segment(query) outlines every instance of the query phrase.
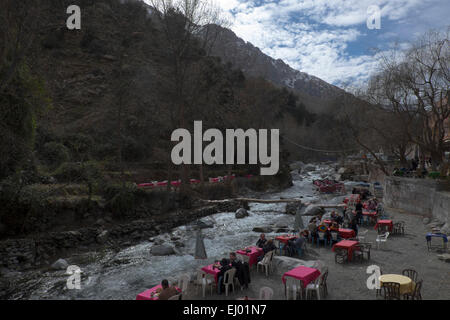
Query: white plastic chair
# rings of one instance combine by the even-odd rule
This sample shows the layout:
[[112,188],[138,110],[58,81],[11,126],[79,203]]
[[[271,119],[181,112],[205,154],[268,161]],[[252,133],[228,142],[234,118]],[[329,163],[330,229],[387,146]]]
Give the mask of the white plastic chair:
[[271,252],[266,253],[262,261],[258,262],[257,267],[257,271],[259,271],[259,266],[261,266],[264,270],[265,268],[266,276],[270,275],[269,274],[269,272],[271,267],[273,254],[274,254],[274,251],[269,251]]
[[377,245],[377,249],[379,249],[379,248],[382,243],[386,243],[389,236],[389,232],[384,233],[386,234],[378,235],[376,241]]
[[320,246],[320,242],[323,241],[324,243],[324,247],[326,247],[328,241],[327,234],[324,232],[320,232],[319,230],[317,240],[317,246]]
[[209,285],[211,289],[211,296],[213,292],[213,284],[214,280],[209,277],[208,277],[206,273],[201,271],[198,271],[197,274],[197,278],[195,282],[194,282],[197,287],[197,293],[198,295],[198,290],[200,287],[201,285],[202,289],[202,297],[205,298],[206,296],[206,289]]
[[364,242],[365,237],[368,233],[369,230],[366,230],[362,232],[358,232],[358,234],[357,238],[359,242]]
[[300,293],[300,299],[302,299],[302,292],[301,281],[300,283],[296,280],[295,279],[290,277],[286,277],[286,300],[290,300],[291,293],[292,295],[292,300],[297,300],[297,294]]
[[337,232],[331,232],[331,244],[339,242],[339,233]]
[[271,300],[273,296],[274,292],[270,287],[263,287],[260,289],[259,296],[259,300]]
[[181,274],[178,279],[178,287],[181,288],[183,294],[186,294],[187,292],[190,280],[191,280],[190,275],[185,273],[186,274]]
[[242,262],[243,263],[247,262],[248,264],[249,262],[250,257],[246,255],[241,255],[240,253],[239,257]]
[[308,293],[312,291],[315,291],[317,295],[318,300],[320,300],[320,281],[321,279],[323,274],[320,275],[315,281],[311,283],[306,286],[306,297],[308,297]]
[[233,268],[225,272],[223,284],[225,287],[226,296],[228,296],[229,286],[232,286],[233,290],[234,293],[235,289],[234,284],[234,279],[236,271],[236,268]]

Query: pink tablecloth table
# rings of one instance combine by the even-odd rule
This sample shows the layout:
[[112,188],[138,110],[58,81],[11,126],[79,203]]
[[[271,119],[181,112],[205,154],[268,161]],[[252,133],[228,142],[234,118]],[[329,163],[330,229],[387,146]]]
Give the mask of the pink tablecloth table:
[[206,273],[213,275],[215,279],[215,282],[218,283],[218,275],[220,271],[218,268],[213,268],[214,263],[210,265],[206,266],[201,269],[203,271]]
[[302,283],[303,288],[307,288],[305,287],[310,283],[314,281],[319,277],[321,273],[318,269],[311,268],[303,266],[300,266],[287,272],[282,276],[282,280],[285,285],[286,281],[285,277],[291,277],[300,280]]
[[294,240],[297,239],[297,236],[293,236],[286,235],[282,236],[277,236],[275,239],[285,244],[287,244],[290,240]]
[[348,253],[348,260],[351,261],[352,259],[353,251],[358,247],[359,243],[358,241],[344,240],[337,243],[332,247],[332,251],[334,252],[336,248],[339,248],[346,249]]
[[[156,296],[152,297],[151,294],[156,292],[158,289],[162,289],[162,285],[158,285],[137,295],[136,300],[159,300],[159,297]],[[181,292],[181,289],[176,287],[176,289],[179,291],[177,292]]]
[[378,220],[377,224],[375,226],[375,230],[376,230],[381,226],[388,226],[389,230],[389,232],[392,232],[393,226],[393,221],[391,220]]
[[249,266],[251,267],[256,264],[257,264],[258,260],[258,257],[264,255],[263,249],[254,246],[247,248],[252,251],[247,253],[245,250],[240,250],[236,251],[236,253],[241,255],[245,255],[249,257]]

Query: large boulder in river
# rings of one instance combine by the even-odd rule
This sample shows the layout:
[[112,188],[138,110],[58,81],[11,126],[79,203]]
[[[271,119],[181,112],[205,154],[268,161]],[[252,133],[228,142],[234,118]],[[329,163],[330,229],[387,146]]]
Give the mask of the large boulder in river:
[[67,269],[69,265],[67,261],[63,259],[60,259],[51,265],[51,268],[54,270],[65,270]]
[[292,215],[296,215],[299,210],[302,206],[301,202],[293,202],[291,203],[287,203],[285,211],[286,214]]
[[302,208],[302,209],[299,213],[300,215],[305,216],[312,216],[323,215],[326,211],[322,208],[315,205],[309,205],[309,206]]
[[155,256],[167,256],[175,254],[174,248],[172,246],[166,245],[162,244],[164,245],[156,245],[151,248],[151,254]]
[[259,227],[254,227],[252,231],[254,232],[261,233],[268,233],[272,232],[272,228],[268,226],[261,226]]
[[235,218],[238,219],[242,219],[249,216],[248,211],[243,208],[241,208],[237,210],[235,214]]
[[199,220],[196,222],[196,226],[200,229],[214,228],[214,221],[205,219],[201,219],[203,220]]
[[103,244],[107,241],[108,237],[108,231],[105,230],[101,232],[96,238],[97,243],[102,244]]

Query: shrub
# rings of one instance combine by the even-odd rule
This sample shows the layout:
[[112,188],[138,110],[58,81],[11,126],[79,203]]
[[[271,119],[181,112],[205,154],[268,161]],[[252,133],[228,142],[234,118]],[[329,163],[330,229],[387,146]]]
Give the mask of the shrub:
[[91,183],[92,181],[101,180],[103,176],[100,166],[94,161],[90,161],[85,163],[77,163],[67,162],[62,164],[53,174],[56,179],[61,182],[86,182]]
[[45,162],[51,166],[59,166],[64,162],[68,161],[70,156],[69,155],[69,151],[67,147],[60,143],[54,142],[51,142],[47,143],[43,146],[42,155],[44,158]]
[[107,202],[107,207],[113,214],[116,218],[120,218],[125,216],[135,211],[143,193],[143,191],[139,190],[135,184],[131,183],[127,183],[125,184],[116,184],[108,185],[104,190],[104,197]]

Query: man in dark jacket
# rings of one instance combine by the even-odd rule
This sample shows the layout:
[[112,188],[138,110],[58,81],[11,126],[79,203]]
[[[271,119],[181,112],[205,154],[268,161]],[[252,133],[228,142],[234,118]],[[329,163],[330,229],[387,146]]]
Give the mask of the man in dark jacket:
[[263,248],[263,247],[267,241],[265,237],[265,235],[263,232],[260,236],[259,240],[257,241],[256,246],[260,247],[258,248]]
[[218,274],[218,292],[219,296],[222,292],[222,289],[225,273],[232,268],[228,260],[224,258],[225,259],[222,259],[220,263],[221,267],[218,269],[220,270]]
[[231,266],[235,268],[236,268],[236,272],[235,277],[238,278],[239,282],[244,289],[248,288],[248,284],[250,283],[250,272],[248,263],[243,263],[239,260],[237,258],[236,253],[232,252],[230,254],[230,258]]

